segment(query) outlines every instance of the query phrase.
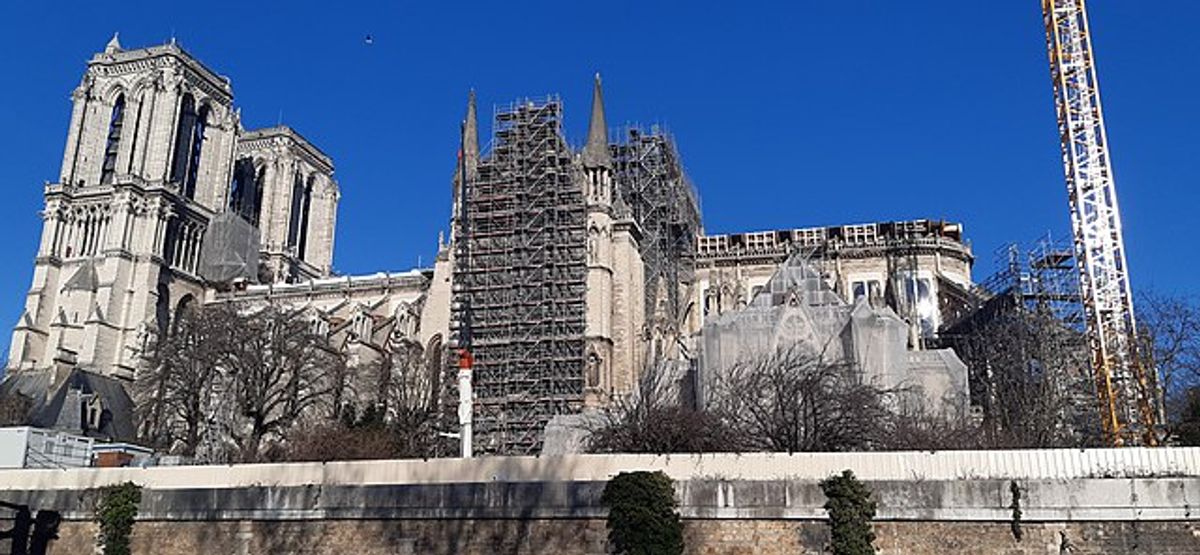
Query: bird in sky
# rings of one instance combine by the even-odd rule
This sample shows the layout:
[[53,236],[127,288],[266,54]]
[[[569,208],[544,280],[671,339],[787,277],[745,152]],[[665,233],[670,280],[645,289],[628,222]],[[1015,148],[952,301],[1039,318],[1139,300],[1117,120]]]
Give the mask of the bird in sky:
[[365,37],[364,41],[366,45],[373,45],[374,41],[373,36],[369,34]]

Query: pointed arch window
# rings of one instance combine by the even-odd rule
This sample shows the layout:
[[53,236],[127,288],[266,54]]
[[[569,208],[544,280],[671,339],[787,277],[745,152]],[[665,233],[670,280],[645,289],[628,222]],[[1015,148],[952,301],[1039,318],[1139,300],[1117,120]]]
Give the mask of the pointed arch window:
[[196,118],[194,97],[190,94],[185,93],[180,103],[179,119],[177,123],[174,150],[172,154],[172,166],[170,180],[176,183],[181,183],[187,174],[187,164],[191,148],[190,141],[192,137]]
[[265,184],[265,172],[266,170],[265,165],[258,168],[255,177],[255,192],[251,214],[252,218],[250,220],[253,225],[258,226],[260,222]]
[[309,223],[313,189],[315,184],[316,176],[312,174],[309,178],[304,190],[300,220],[298,246],[298,258],[305,261],[306,257],[307,242],[309,231]]
[[124,120],[125,106],[125,94],[119,94],[114,104],[111,114],[103,161],[100,184],[110,184],[114,180]]
[[185,196],[190,199],[194,198],[198,175],[203,144],[205,136],[207,119],[209,110],[206,105],[199,110],[193,129],[193,136],[191,142],[191,151],[189,155],[188,171],[185,183],[183,188]]
[[292,191],[287,244],[289,248],[295,248],[297,257],[303,259],[304,238],[307,221],[306,213],[310,203],[312,178],[307,187],[301,173],[297,172],[294,179]]
[[205,105],[197,111],[194,97],[189,93],[185,93],[180,104],[180,116],[177,124],[171,176],[171,181],[180,184],[181,191],[189,200],[194,197],[209,110]]
[[234,173],[234,178],[231,188],[229,202],[229,209],[242,217],[253,225],[258,225],[258,212],[260,207],[262,195],[261,190],[261,171],[256,172],[254,160],[249,157],[236,162]]

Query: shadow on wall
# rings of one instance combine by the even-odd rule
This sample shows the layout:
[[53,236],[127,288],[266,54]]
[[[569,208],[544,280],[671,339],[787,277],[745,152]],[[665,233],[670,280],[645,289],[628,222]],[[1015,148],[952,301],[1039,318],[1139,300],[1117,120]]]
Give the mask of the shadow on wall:
[[58,537],[58,528],[61,521],[61,515],[57,511],[49,510],[37,510],[36,514],[28,505],[21,505],[0,501],[0,509],[5,509],[13,513],[12,527],[6,530],[0,530],[0,546],[6,540],[9,544],[8,554],[17,555],[46,555],[51,542]]

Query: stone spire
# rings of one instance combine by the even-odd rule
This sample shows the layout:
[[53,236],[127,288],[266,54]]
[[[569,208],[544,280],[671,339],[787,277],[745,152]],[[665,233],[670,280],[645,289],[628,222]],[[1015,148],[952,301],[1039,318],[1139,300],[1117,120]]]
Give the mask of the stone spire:
[[121,51],[122,49],[119,39],[119,32],[115,32],[113,36],[107,44],[104,51],[106,54],[110,54]]
[[465,164],[467,169],[468,177],[473,179],[476,175],[480,154],[477,115],[475,91],[472,89],[469,93],[467,112],[465,120],[464,139],[464,148]]
[[454,173],[452,199],[452,230],[454,229],[459,218],[461,197],[463,185],[462,171],[465,167],[468,180],[473,182],[478,174],[478,166],[480,158],[476,101],[475,91],[472,89],[469,93],[467,110],[462,126],[462,143]]
[[608,134],[603,103],[600,74],[598,72],[595,76],[592,108],[589,126],[587,142],[582,152],[582,163],[585,168],[599,168],[612,169],[612,162],[608,142]]

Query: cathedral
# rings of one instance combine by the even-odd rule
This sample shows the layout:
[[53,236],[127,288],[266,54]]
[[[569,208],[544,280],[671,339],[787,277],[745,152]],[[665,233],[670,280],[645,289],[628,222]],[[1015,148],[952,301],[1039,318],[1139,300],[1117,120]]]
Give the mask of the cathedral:
[[[959,223],[919,220],[714,235],[704,234],[697,193],[685,173],[673,139],[660,129],[629,129],[614,142],[607,125],[600,77],[595,78],[586,143],[573,150],[562,129],[563,103],[554,97],[497,108],[489,152],[481,152],[474,93],[468,99],[458,166],[453,172],[448,231],[432,267],[354,276],[334,275],[331,267],[340,188],[330,156],[289,126],[245,130],[235,107],[232,84],[174,43],[126,50],[115,37],[88,62],[82,81],[72,94],[72,111],[60,175],[44,189],[43,229],[30,290],[13,331],[2,394],[16,392],[31,398],[41,425],[86,431],[100,425],[87,419],[97,404],[128,412],[115,387],[136,380],[148,331],[166,330],[176,313],[193,303],[279,304],[303,311],[356,366],[402,348],[419,347],[434,388],[467,357],[472,366],[476,450],[482,453],[527,454],[542,452],[546,426],[557,418],[580,414],[633,390],[647,365],[671,366],[692,397],[734,346],[750,344],[724,323],[776,307],[817,306],[801,299],[823,298],[816,325],[826,337],[845,337],[847,358],[871,351],[861,341],[885,342],[890,361],[861,365],[897,383],[912,379],[935,384],[937,396],[966,390],[965,369],[949,351],[919,357],[970,288],[973,257]],[[856,322],[874,322],[879,336],[860,334]],[[110,435],[132,440],[127,423]],[[802,266],[806,279],[789,279]],[[703,352],[720,344],[725,353]]]

